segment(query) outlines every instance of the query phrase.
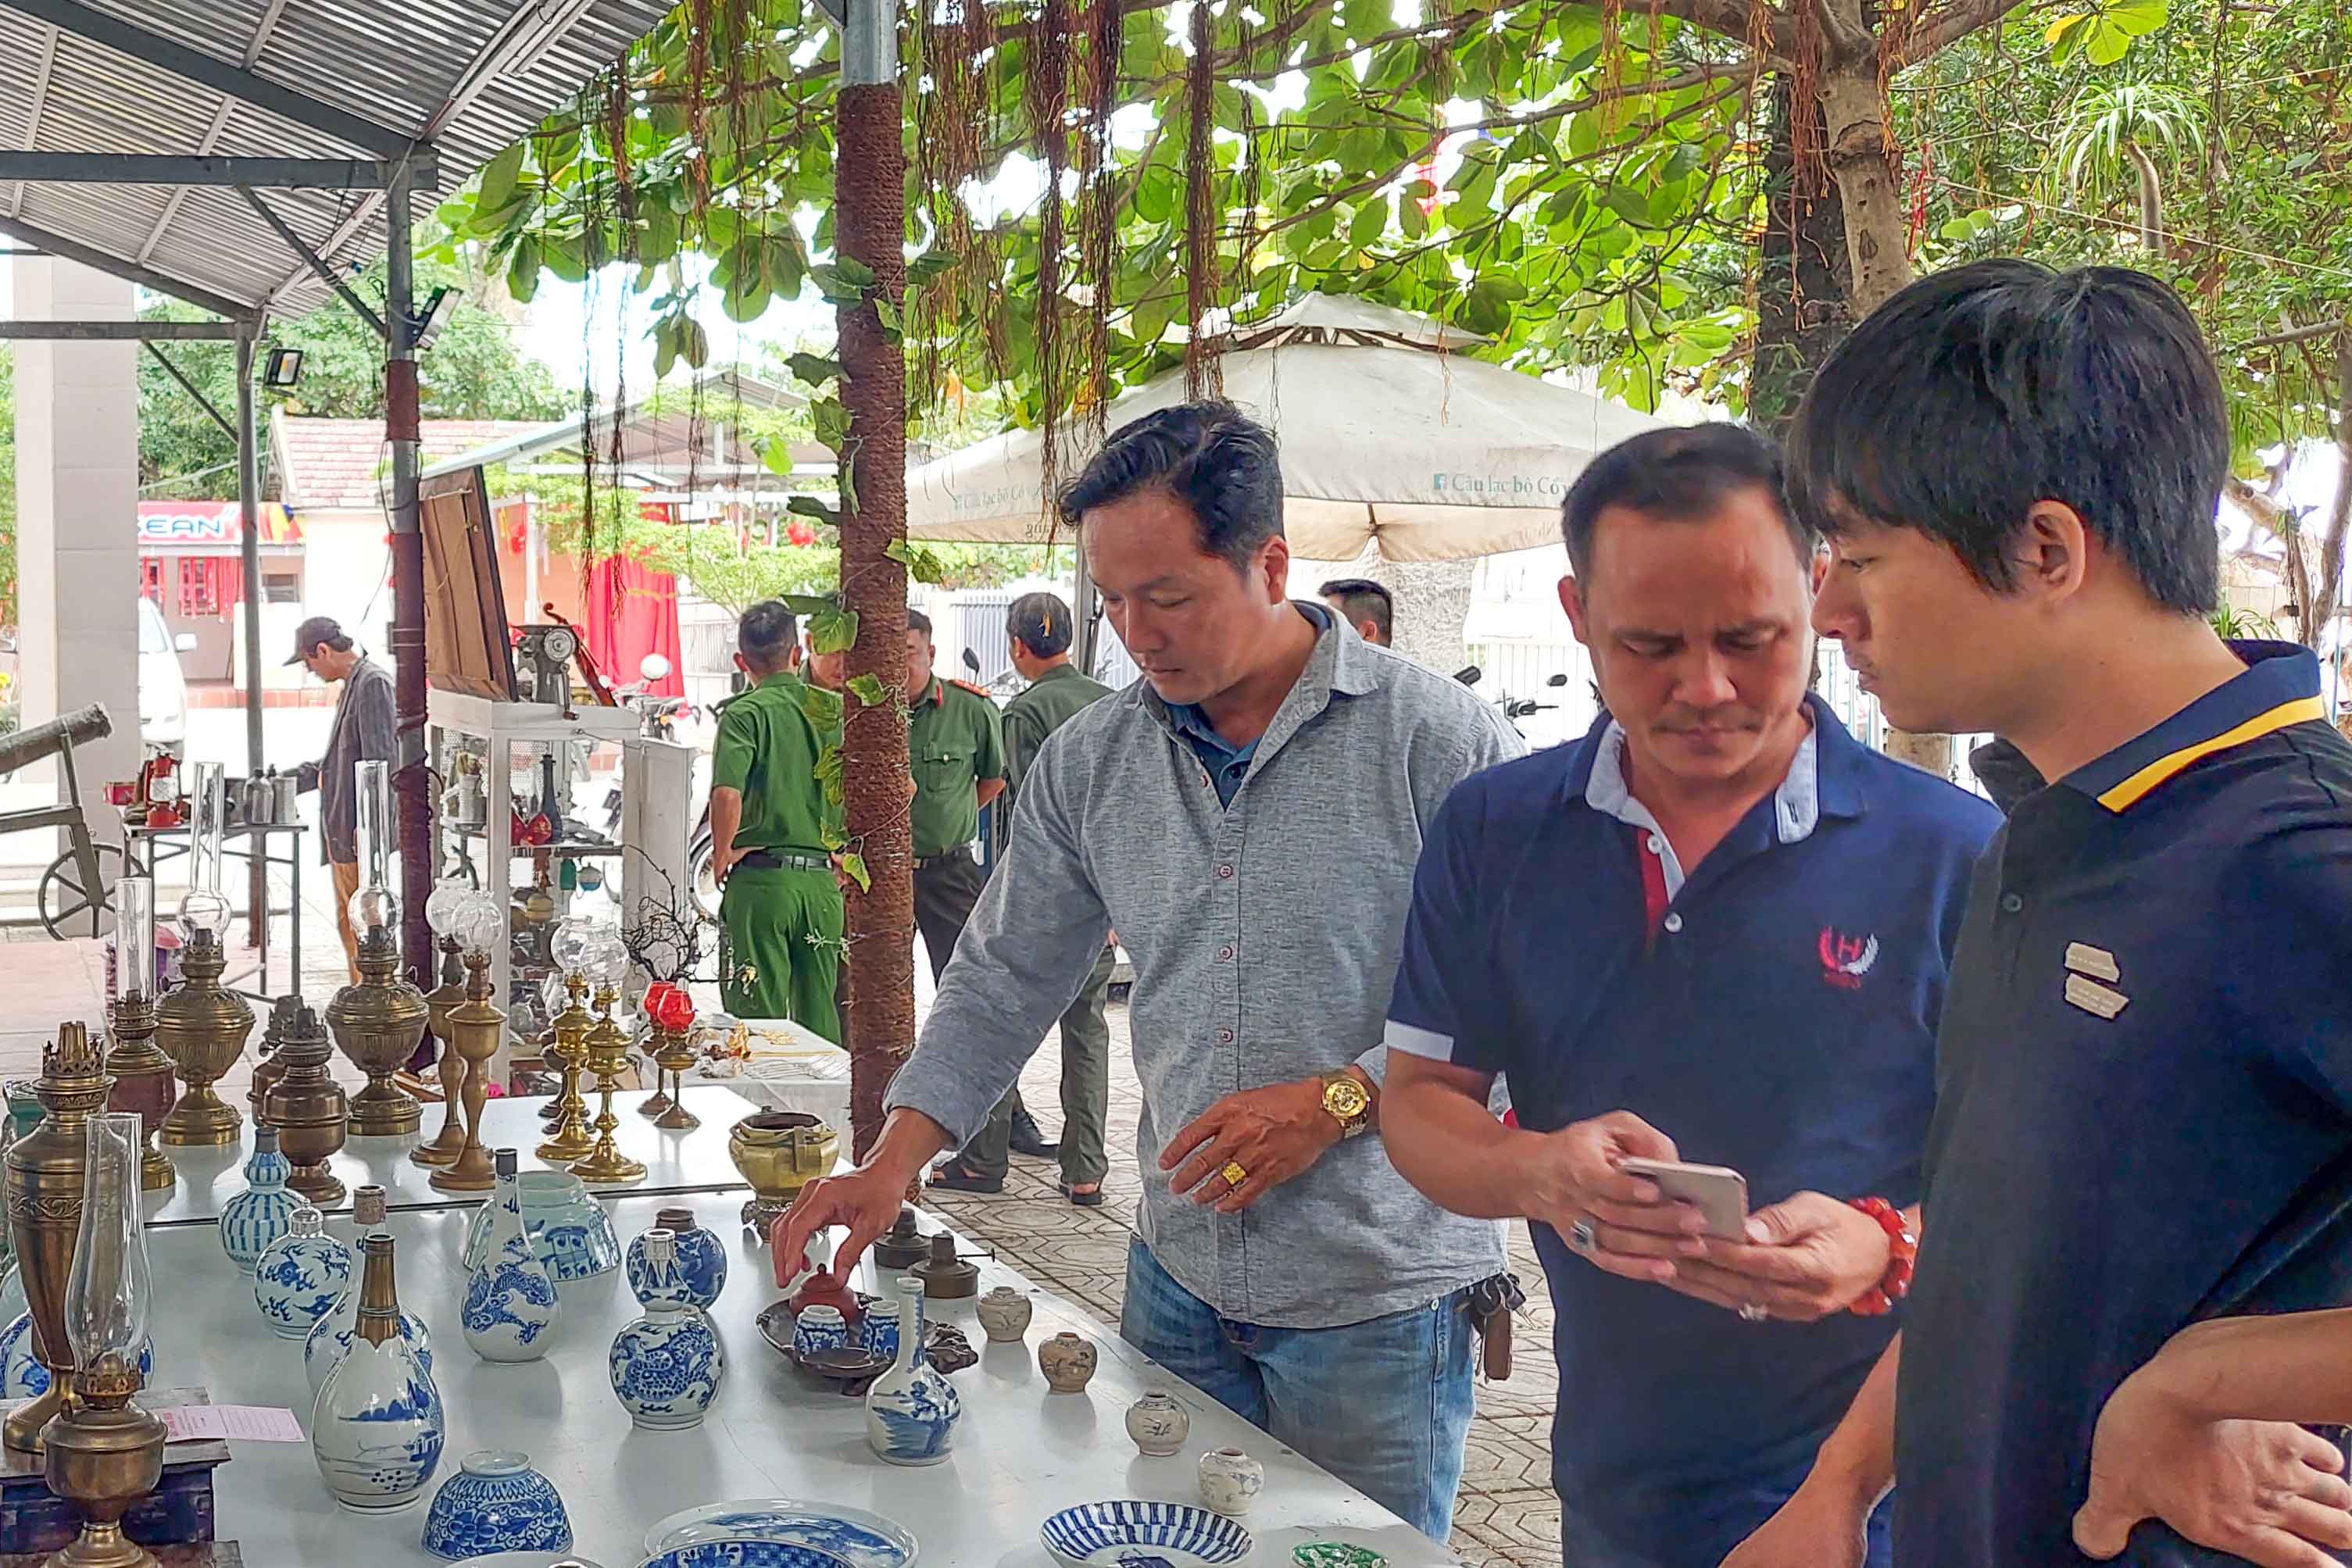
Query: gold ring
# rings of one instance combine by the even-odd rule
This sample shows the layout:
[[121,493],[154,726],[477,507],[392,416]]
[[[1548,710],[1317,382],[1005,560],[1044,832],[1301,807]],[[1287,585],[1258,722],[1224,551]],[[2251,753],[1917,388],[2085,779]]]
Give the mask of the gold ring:
[[1231,1187],[1237,1188],[1247,1180],[1247,1172],[1239,1163],[1229,1161],[1223,1168],[1220,1173]]

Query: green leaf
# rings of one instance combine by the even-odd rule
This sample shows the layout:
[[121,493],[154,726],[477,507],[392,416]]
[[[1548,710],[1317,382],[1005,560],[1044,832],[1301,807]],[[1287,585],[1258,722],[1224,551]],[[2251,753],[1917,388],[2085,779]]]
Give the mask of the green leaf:
[[759,443],[758,447],[762,464],[770,472],[781,477],[789,477],[795,469],[789,441],[778,439]]
[[788,514],[808,517],[838,528],[841,520],[839,512],[814,496],[800,495],[788,497],[784,507]]
[[862,706],[868,707],[883,706],[889,701],[889,693],[880,677],[869,673],[851,678],[846,682],[846,690],[857,698]]
[[836,607],[829,606],[812,616],[809,632],[812,651],[819,654],[847,651],[856,642],[858,620],[856,612]]
[[842,367],[838,359],[796,350],[786,358],[786,365],[795,378],[814,388],[821,387],[842,374]]
[[502,152],[484,167],[477,202],[478,209],[487,214],[504,210],[515,198],[527,145],[519,141]]
[[1650,204],[1646,196],[1627,187],[1612,185],[1603,194],[1604,204],[1635,226],[1647,226],[1650,223]]
[[935,249],[915,257],[908,264],[907,272],[910,285],[920,285],[943,275],[951,270],[954,265],[953,259]]
[[861,291],[871,288],[876,282],[876,274],[870,267],[856,258],[846,256],[836,256],[833,267],[843,281]]
[[[844,706],[841,695],[809,682],[804,685],[802,702],[803,712],[820,731],[832,730],[840,726],[844,716]],[[837,747],[829,747],[820,757],[818,773],[822,778],[824,756],[828,754],[835,758],[834,782],[838,783],[840,753]]]
[[903,322],[900,309],[887,298],[877,296],[873,303],[886,340],[895,344],[902,340],[903,334]]
[[870,891],[870,876],[861,855],[854,853],[845,853],[841,856],[840,864],[843,874],[857,884],[861,892]]
[[677,357],[691,368],[700,370],[709,361],[709,342],[706,329],[691,317],[681,316],[678,319],[677,344]]
[[537,236],[527,235],[518,240],[509,260],[507,278],[510,296],[519,302],[529,303],[535,295],[543,263],[542,246]]
[[884,552],[887,557],[900,563],[915,580],[927,584],[938,584],[945,579],[946,569],[934,551],[927,547],[894,538],[886,544]]
[[831,596],[786,593],[777,597],[786,609],[797,616],[812,617],[839,609],[837,601]]
[[1163,166],[1155,164],[1145,172],[1138,184],[1132,204],[1137,216],[1149,223],[1165,223],[1173,215],[1179,185],[1175,173]]
[[849,435],[850,413],[838,399],[827,397],[815,400],[808,405],[817,441],[838,453]]

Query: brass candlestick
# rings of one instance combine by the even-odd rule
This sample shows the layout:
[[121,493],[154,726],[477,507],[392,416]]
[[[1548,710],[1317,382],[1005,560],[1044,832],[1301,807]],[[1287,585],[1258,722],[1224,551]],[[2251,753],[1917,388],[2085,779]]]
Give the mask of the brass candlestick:
[[466,1125],[462,1147],[451,1165],[430,1176],[431,1185],[439,1191],[485,1191],[495,1185],[495,1168],[478,1136],[488,1086],[488,1065],[498,1051],[505,1023],[504,1013],[491,1003],[490,955],[485,951],[467,954],[463,960],[469,976],[463,999],[449,1010],[446,1051],[459,1058],[466,1071],[461,1073]]
[[182,951],[184,983],[163,997],[158,1008],[154,1037],[186,1088],[160,1127],[159,1142],[165,1146],[218,1146],[240,1141],[243,1118],[236,1108],[220,1099],[213,1085],[237,1060],[257,1019],[247,1003],[221,986],[227,961],[217,933],[197,926]]
[[344,1146],[347,1138],[349,1104],[343,1087],[334,1080],[331,1068],[332,1052],[328,1035],[316,1009],[298,1002],[274,1059],[281,1070],[268,1094],[262,1119],[278,1131],[280,1151],[293,1166],[287,1181],[289,1187],[321,1210],[341,1202],[346,1186],[329,1168],[330,1158]]
[[351,1102],[349,1131],[352,1136],[406,1136],[421,1127],[422,1106],[391,1080],[415,1052],[428,1021],[428,1007],[420,990],[398,976],[399,952],[392,931],[383,925],[371,925],[359,946],[357,959],[362,980],[341,988],[328,1008],[327,1021],[338,1049],[367,1075],[369,1082]]
[[114,1001],[109,1013],[113,1044],[104,1061],[104,1069],[115,1081],[108,1103],[110,1110],[140,1113],[142,1120],[142,1190],[169,1190],[176,1185],[176,1166],[154,1145],[157,1133],[173,1106],[176,1092],[171,1060],[152,1042],[158,1021],[154,1003],[143,993],[132,992]]
[[425,1166],[446,1166],[457,1159],[469,1142],[459,1103],[471,1064],[455,1050],[451,1028],[451,1011],[466,998],[465,974],[459,954],[459,945],[455,936],[444,936],[438,944],[443,956],[439,985],[426,995],[429,1033],[440,1043],[439,1071],[446,1119],[436,1137],[411,1153],[413,1162]]
[[652,1057],[658,1073],[667,1075],[671,1093],[658,1096],[665,1101],[664,1109],[654,1118],[655,1126],[668,1130],[688,1130],[700,1126],[700,1119],[686,1109],[683,1101],[682,1072],[695,1063],[692,1029],[671,1029],[656,1024],[652,1038]]
[[609,985],[599,990],[596,998],[598,1018],[585,1038],[586,1066],[597,1074],[602,1103],[594,1125],[597,1135],[593,1151],[571,1166],[572,1173],[586,1181],[608,1184],[629,1182],[643,1178],[648,1172],[645,1165],[620,1153],[614,1136],[620,1122],[613,1108],[617,1078],[627,1068],[628,1039],[610,1015],[618,993]]
[[290,1023],[294,1010],[300,1005],[298,994],[278,998],[264,1028],[258,1049],[259,1057],[253,1073],[247,1098],[257,1125],[268,1124],[265,1110],[268,1091],[284,1071],[276,1055],[283,1040],[285,1029]]
[[86,1172],[88,1120],[106,1103],[113,1082],[103,1070],[100,1053],[79,1021],[61,1024],[56,1042],[44,1050],[43,1073],[36,1087],[46,1118],[9,1147],[5,1159],[5,1205],[15,1250],[32,1319],[36,1355],[51,1375],[48,1390],[11,1412],[0,1426],[0,1441],[19,1452],[41,1453],[43,1427],[66,1406],[73,1362],[65,1320],[66,1295],[79,1231]]
[[587,1155],[595,1146],[595,1139],[587,1124],[585,1104],[581,1092],[581,1076],[587,1061],[586,1040],[595,1020],[582,1002],[588,988],[584,977],[575,972],[565,977],[568,1003],[552,1021],[545,1054],[562,1068],[562,1086],[554,1104],[559,1116],[550,1136],[535,1152],[543,1160],[567,1162]]

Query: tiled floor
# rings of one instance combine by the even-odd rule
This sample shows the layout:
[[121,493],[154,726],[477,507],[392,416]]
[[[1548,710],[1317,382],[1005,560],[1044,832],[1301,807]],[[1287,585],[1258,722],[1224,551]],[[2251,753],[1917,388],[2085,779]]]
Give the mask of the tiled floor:
[[[1558,1378],[1549,1351],[1550,1315],[1539,1268],[1521,1228],[1513,1234],[1513,1265],[1531,1300],[1514,1332],[1516,1371],[1508,1384],[1480,1384],[1456,1514],[1454,1545],[1465,1562],[1479,1568],[1552,1568],[1559,1563],[1558,1501],[1549,1484],[1549,1430]],[[1021,1270],[1115,1324],[1120,1307],[1132,1214],[1141,1186],[1133,1157],[1139,1094],[1129,1053],[1126,1009],[1110,1009],[1113,1065],[1109,1120],[1112,1145],[1108,1202],[1096,1209],[1076,1209],[1057,1192],[1058,1168],[1051,1162],[1015,1158],[1005,1193],[986,1197],[935,1191],[928,1201],[969,1234],[982,1238]],[[1050,1038],[1024,1076],[1024,1095],[1051,1135],[1058,1126],[1058,1040]]]

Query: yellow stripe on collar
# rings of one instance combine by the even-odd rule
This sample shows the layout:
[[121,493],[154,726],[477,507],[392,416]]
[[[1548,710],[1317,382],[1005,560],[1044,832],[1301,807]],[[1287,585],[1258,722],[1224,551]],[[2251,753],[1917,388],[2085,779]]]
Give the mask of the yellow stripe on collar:
[[2166,781],[2202,758],[2239,746],[2284,727],[2326,717],[2326,705],[2319,696],[2293,699],[2208,739],[2177,750],[2153,761],[2097,797],[2100,803],[2116,812],[2123,811]]

